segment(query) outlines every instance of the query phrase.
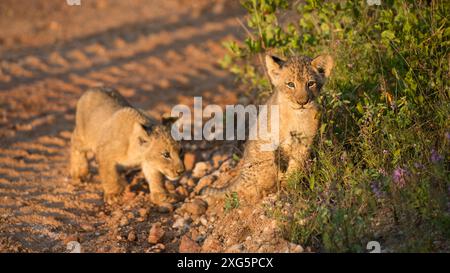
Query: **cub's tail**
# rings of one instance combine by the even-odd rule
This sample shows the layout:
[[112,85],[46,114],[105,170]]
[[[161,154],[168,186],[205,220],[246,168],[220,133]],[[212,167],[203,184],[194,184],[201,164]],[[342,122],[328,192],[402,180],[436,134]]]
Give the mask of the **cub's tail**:
[[209,186],[201,190],[201,195],[207,197],[221,197],[233,192],[237,190],[240,184],[240,177],[237,178],[232,180],[227,186],[221,187],[211,187]]

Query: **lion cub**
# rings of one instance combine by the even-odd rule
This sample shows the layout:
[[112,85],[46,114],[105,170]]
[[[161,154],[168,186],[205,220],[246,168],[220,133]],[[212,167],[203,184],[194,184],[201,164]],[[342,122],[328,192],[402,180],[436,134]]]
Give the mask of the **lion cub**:
[[185,168],[180,156],[180,145],[171,136],[169,126],[154,123],[141,111],[133,107],[115,90],[104,88],[95,88],[88,91],[78,100],[76,114],[76,125],[71,140],[71,155],[70,170],[72,178],[76,180],[84,180],[89,174],[89,168],[86,154],[89,150],[93,152],[99,165],[99,173],[104,191],[104,195],[106,203],[113,203],[124,190],[126,183],[118,173],[123,170],[133,168],[141,168],[149,185],[151,201],[159,205],[169,205],[173,200],[166,191],[164,184],[164,176],[171,180],[177,180],[184,172]]
[[[329,75],[333,66],[333,58],[328,55],[322,55],[313,59],[301,56],[292,57],[286,60],[267,55],[265,59],[267,69],[274,91],[266,103],[269,109],[274,105],[278,105],[279,113],[279,146],[273,151],[261,150],[262,144],[269,144],[267,140],[251,140],[247,142],[238,176],[230,182],[228,187],[220,188],[204,188],[203,193],[208,202],[222,196],[228,192],[237,192],[240,198],[255,200],[260,199],[265,193],[274,189],[279,175],[287,176],[294,171],[302,169],[309,154],[309,150],[319,126],[319,110],[315,100]],[[271,120],[271,111],[269,110],[267,120]],[[262,118],[258,115],[258,120]]]

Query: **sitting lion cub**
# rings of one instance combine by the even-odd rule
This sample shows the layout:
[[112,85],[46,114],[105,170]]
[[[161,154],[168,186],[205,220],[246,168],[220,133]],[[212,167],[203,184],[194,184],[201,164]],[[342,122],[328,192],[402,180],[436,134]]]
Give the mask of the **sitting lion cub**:
[[173,200],[166,191],[164,184],[164,176],[171,180],[177,180],[185,171],[184,165],[179,155],[181,146],[171,136],[169,127],[165,124],[161,125],[151,121],[143,112],[133,107],[115,90],[104,88],[96,88],[87,91],[77,103],[76,124],[71,140],[71,157],[70,170],[72,178],[76,180],[83,180],[90,174],[86,154],[89,150],[93,152],[99,165],[99,172],[104,192],[105,202],[110,203],[115,202],[126,186],[126,182],[118,173],[124,169],[141,168],[150,188],[150,197],[152,202],[159,205],[169,205]]

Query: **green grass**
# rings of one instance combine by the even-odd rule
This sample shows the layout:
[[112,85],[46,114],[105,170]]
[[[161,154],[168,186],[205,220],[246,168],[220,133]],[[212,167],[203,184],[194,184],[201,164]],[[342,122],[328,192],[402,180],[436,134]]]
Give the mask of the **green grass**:
[[233,192],[231,193],[226,195],[225,201],[224,204],[224,210],[226,213],[229,212],[234,209],[239,208],[240,204],[237,192]]
[[[312,151],[311,161],[307,170],[300,170],[288,179],[288,199],[296,209],[294,215],[287,221],[281,219],[289,239],[301,244],[314,246],[317,250],[336,252],[354,251],[363,252],[368,241],[378,240],[384,250],[408,252],[449,251],[450,227],[450,177],[449,173],[450,111],[449,65],[450,25],[448,17],[450,6],[448,1],[383,1],[381,6],[368,6],[366,1],[320,1],[246,0],[241,3],[248,11],[247,29],[248,37],[243,41],[230,41],[225,44],[230,53],[221,61],[222,66],[236,75],[258,100],[270,94],[270,86],[262,65],[263,54],[269,50],[283,56],[298,54],[313,56],[327,52],[333,54],[336,65],[319,101],[322,107],[321,127]],[[290,10],[291,23],[287,25],[280,22]]]

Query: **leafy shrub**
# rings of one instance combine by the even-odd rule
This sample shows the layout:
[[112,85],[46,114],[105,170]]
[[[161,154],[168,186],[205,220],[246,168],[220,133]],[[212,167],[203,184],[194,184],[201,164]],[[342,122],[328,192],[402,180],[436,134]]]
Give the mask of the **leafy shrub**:
[[448,17],[450,6],[449,1],[381,1],[381,5],[368,5],[366,1],[327,1],[313,0],[292,2],[285,0],[246,0],[241,3],[248,12],[246,27],[248,37],[243,41],[230,41],[224,44],[230,53],[221,60],[221,65],[236,75],[253,93],[258,101],[270,94],[270,85],[263,67],[263,54],[268,52],[284,56],[296,54],[313,56],[329,51],[334,57],[336,65],[319,101],[322,107],[321,126],[307,169],[298,171],[288,179],[288,197],[298,210],[286,226],[286,236],[299,243],[312,245],[323,251],[364,251],[367,241],[379,240],[383,247],[393,251],[447,251],[450,234],[450,214],[449,143],[450,139],[449,66],[450,25]]

